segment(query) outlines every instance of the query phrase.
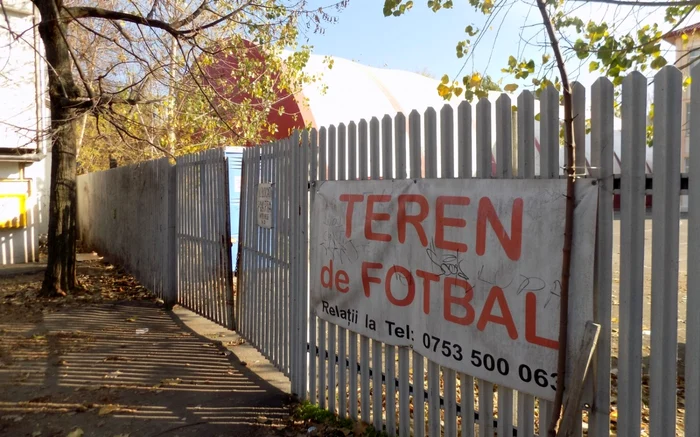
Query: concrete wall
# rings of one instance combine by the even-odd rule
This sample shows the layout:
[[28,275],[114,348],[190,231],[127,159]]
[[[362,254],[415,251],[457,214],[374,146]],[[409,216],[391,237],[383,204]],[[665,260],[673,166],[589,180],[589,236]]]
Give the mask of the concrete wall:
[[128,270],[146,287],[168,302],[174,302],[176,297],[175,208],[176,193],[175,168],[165,158],[84,175],[78,176],[78,219],[79,237],[84,244]]

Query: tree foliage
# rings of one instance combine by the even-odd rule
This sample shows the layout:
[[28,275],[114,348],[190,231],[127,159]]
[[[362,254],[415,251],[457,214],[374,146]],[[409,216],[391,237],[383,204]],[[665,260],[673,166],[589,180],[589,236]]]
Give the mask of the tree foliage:
[[[311,49],[306,46],[297,47],[298,33],[307,31],[320,32],[323,25],[336,19],[324,10],[306,10],[306,3],[278,0],[223,2],[214,0],[186,4],[177,0],[130,2],[110,0],[102,6],[111,8],[109,12],[79,9],[85,18],[75,20],[67,30],[74,49],[74,71],[85,96],[91,93],[119,97],[120,104],[96,105],[86,112],[78,156],[81,171],[91,171],[107,167],[109,156],[123,164],[163,156],[171,156],[223,145],[239,145],[264,141],[277,131],[277,127],[267,119],[269,113],[282,96],[291,95],[307,83],[319,79],[302,73]],[[123,9],[134,15],[127,18],[109,14]],[[342,1],[332,6],[339,9],[347,3]],[[70,8],[84,8],[79,1]]]
[[[567,61],[586,62],[588,71],[597,72],[610,78],[614,85],[620,85],[624,76],[631,71],[652,72],[661,68],[668,63],[662,52],[662,41],[664,36],[686,24],[692,13],[700,9],[700,2],[674,2],[658,4],[651,2],[628,2],[621,0],[597,0],[581,1],[547,0],[548,12],[557,34],[562,51]],[[510,56],[506,65],[502,67],[501,72],[514,79],[513,83],[506,84],[502,89],[512,92],[522,87],[530,89],[538,93],[551,84],[561,91],[561,81],[549,45],[541,45],[541,56],[524,58],[515,53]],[[664,23],[657,23],[631,26],[630,30],[622,31],[616,23],[583,19],[576,15],[576,5],[583,3],[594,3],[598,1],[609,4],[658,10],[663,10]],[[485,72],[474,71],[459,78],[443,77],[437,93],[446,98],[463,95],[469,100],[482,97],[488,89],[480,79]],[[479,28],[473,23],[465,27],[465,39],[456,43],[456,56],[463,59],[476,50],[482,34],[489,31],[489,27]],[[468,0],[474,11],[473,20],[479,15],[490,17],[498,13],[505,13],[504,6],[512,4],[513,0]],[[383,13],[387,16],[400,16],[410,11],[415,6],[412,0],[385,0]],[[454,5],[452,0],[426,0],[426,6],[434,12],[452,9]],[[685,53],[679,60],[680,69],[688,64],[694,48]],[[663,25],[669,29],[662,32]],[[687,42],[687,35],[682,39]]]
[[[341,0],[327,8],[308,8],[305,0],[197,0],[190,2],[178,0],[101,0],[97,3],[84,0],[31,0],[39,14],[38,30],[43,44],[35,49],[47,63],[50,110],[51,168],[47,266],[43,287],[45,295],[63,294],[76,288],[75,257],[77,234],[76,182],[78,155],[82,153],[82,167],[101,167],[106,154],[112,160],[124,155],[136,160],[143,157],[172,156],[189,150],[220,145],[225,137],[227,144],[243,144],[273,130],[266,117],[281,93],[291,93],[307,79],[300,72],[308,57],[308,47],[295,48],[300,30],[321,32],[324,24],[335,21],[328,8],[343,8],[348,0]],[[282,50],[288,46],[296,50],[284,63],[281,59]],[[16,41],[25,37],[11,29],[8,19],[5,29]],[[219,69],[219,59],[236,59]],[[0,0],[0,6],[7,17],[5,2]]]

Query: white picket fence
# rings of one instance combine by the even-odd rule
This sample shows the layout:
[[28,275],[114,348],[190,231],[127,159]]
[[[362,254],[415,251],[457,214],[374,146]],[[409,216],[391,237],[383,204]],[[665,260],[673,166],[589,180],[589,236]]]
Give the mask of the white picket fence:
[[[403,114],[296,134],[292,138],[245,151],[241,280],[237,310],[240,332],[290,377],[294,393],[342,416],[362,420],[391,435],[412,436],[528,436],[544,434],[545,418],[552,417],[552,403],[485,382],[440,366],[407,349],[373,341],[319,319],[309,312],[308,261],[309,212],[316,180],[342,180],[444,178],[471,178],[475,165],[477,178],[559,178],[564,174],[559,164],[559,93],[551,87],[539,95],[539,166],[535,165],[535,97],[525,90],[517,99],[517,111],[513,111],[511,98],[503,94],[495,103],[495,121],[491,102],[483,100],[473,106],[464,101],[455,112],[451,106],[419,113]],[[617,435],[700,436],[700,269],[688,269],[686,313],[679,313],[679,201],[681,194],[689,194],[687,255],[689,260],[700,260],[700,177],[692,178],[700,169],[700,66],[694,70],[690,141],[691,161],[686,190],[681,190],[680,160],[682,93],[682,73],[669,65],[654,77],[654,171],[651,192],[645,171],[647,107],[647,78],[636,72],[625,79],[622,86],[622,151],[620,175],[613,175],[614,105],[613,86],[605,77],[591,87],[590,163],[586,166],[585,88],[574,83],[576,166],[580,176],[597,178],[600,187],[594,293],[594,321],[603,326],[590,378],[589,404],[582,410],[575,435],[609,436],[614,422]],[[273,182],[275,219],[272,230],[257,227],[255,206],[257,183]],[[619,276],[614,270],[613,193],[621,194]],[[653,194],[651,260],[645,260],[645,194]],[[685,374],[677,374],[678,319],[686,323]],[[652,298],[650,349],[644,344],[643,305],[645,295]],[[619,312],[613,332],[613,287],[619,283]],[[645,290],[645,263],[651,263],[651,286]],[[612,372],[611,355],[617,344],[617,372]],[[649,356],[648,375],[643,374],[643,361]],[[642,419],[642,408],[649,413],[649,423]]]

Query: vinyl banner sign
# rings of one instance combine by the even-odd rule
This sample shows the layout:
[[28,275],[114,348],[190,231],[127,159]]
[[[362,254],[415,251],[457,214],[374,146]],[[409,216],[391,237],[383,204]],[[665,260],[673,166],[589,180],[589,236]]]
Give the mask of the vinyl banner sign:
[[[436,180],[323,181],[316,184],[311,227],[311,308],[318,317],[386,344],[410,347],[442,366],[550,400],[554,399],[558,350],[559,310],[567,183],[563,180]],[[570,314],[570,343],[581,333],[586,319],[592,316],[593,255],[595,244],[597,189],[594,181],[580,180],[577,195],[570,301],[577,310]]]

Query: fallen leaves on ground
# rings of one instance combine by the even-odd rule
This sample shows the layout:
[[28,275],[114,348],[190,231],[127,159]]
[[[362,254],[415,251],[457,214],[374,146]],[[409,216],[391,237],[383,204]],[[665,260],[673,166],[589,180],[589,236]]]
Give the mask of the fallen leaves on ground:
[[109,414],[120,410],[119,406],[115,405],[105,405],[99,409],[98,414],[100,416]]
[[123,373],[119,370],[117,370],[104,375],[105,380],[106,379],[114,379],[118,378],[121,373]]
[[107,362],[128,362],[133,361],[133,359],[121,356],[108,356],[102,361]]
[[183,380],[180,378],[169,378],[161,380],[160,385],[163,386],[171,386],[180,384]]
[[[65,297],[47,298],[39,296],[44,272],[0,276],[0,311],[5,316],[9,316],[14,307],[24,313],[40,314],[43,310],[51,311],[67,305],[77,305],[110,301],[139,300],[155,300],[154,296],[131,276],[122,270],[102,260],[79,261],[77,268],[77,278],[81,289],[68,293]],[[132,317],[129,321],[135,321],[137,317]]]
[[82,437],[84,434],[83,430],[80,428],[76,428],[70,432],[65,436],[67,437]]

